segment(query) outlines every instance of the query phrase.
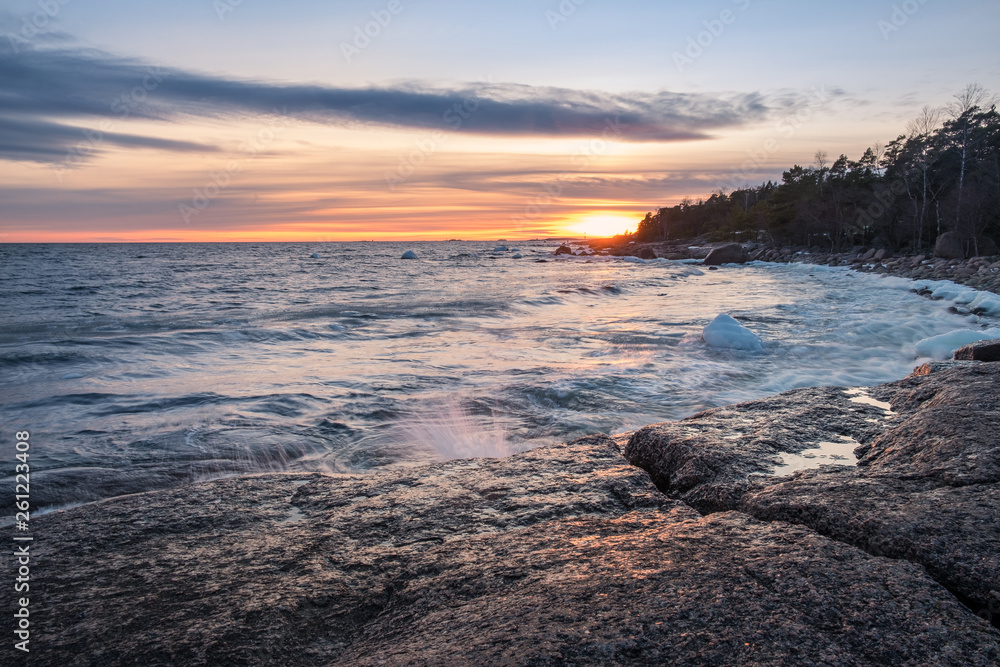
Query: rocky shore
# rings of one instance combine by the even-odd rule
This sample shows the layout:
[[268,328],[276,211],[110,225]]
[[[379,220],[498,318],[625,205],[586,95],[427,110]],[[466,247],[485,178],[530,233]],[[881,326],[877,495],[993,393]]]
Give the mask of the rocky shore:
[[[615,438],[597,436],[500,459],[459,460],[413,469],[364,475],[274,474],[227,479],[112,499],[33,518],[31,590],[32,665],[921,665],[996,665],[1000,659],[1000,364],[969,361],[926,366],[902,381],[865,390],[813,388],[717,409]],[[831,443],[853,447],[857,456],[793,473],[794,463],[816,458]],[[8,550],[1,566],[13,568]]]
[[706,259],[714,249],[726,246],[741,245],[746,252],[744,261],[763,261],[779,263],[801,263],[830,266],[845,266],[860,271],[921,280],[949,280],[975,289],[1000,294],[1000,255],[962,258],[951,249],[942,248],[938,251],[942,256],[933,252],[916,255],[895,255],[887,249],[857,247],[845,252],[832,252],[819,247],[766,245],[757,243],[741,244],[710,243],[702,239],[690,239],[681,241],[624,245],[609,245],[607,241],[596,240],[589,243],[593,249],[624,257],[628,255],[649,259],[660,257],[671,259]]

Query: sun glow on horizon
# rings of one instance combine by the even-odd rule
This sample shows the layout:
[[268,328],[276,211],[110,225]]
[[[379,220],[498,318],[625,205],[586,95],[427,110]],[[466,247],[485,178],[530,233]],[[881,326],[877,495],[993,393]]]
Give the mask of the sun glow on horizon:
[[636,217],[615,213],[599,213],[582,215],[575,219],[568,222],[565,229],[571,232],[594,237],[610,237],[628,231],[634,230],[637,224]]

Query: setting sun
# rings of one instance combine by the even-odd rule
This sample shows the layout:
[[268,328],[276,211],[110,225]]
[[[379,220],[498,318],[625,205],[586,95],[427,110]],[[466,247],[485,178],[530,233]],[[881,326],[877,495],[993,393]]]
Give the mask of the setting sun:
[[597,237],[608,237],[634,230],[637,223],[637,216],[626,216],[619,214],[597,214],[583,216],[567,225],[566,229],[572,232]]

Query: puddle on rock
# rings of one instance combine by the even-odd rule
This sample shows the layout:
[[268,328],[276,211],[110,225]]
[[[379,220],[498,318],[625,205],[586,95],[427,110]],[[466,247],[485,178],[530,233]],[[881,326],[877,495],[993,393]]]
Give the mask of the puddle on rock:
[[780,466],[776,466],[772,474],[776,476],[785,476],[801,470],[816,468],[822,465],[830,465],[851,466],[855,465],[857,460],[852,451],[861,444],[854,439],[843,435],[840,442],[821,442],[814,447],[795,454],[781,453],[782,462]]
[[892,409],[891,403],[880,401],[870,396],[865,388],[857,388],[844,391],[850,397],[850,401],[855,403],[867,405],[879,408],[886,412],[887,416],[896,414]]

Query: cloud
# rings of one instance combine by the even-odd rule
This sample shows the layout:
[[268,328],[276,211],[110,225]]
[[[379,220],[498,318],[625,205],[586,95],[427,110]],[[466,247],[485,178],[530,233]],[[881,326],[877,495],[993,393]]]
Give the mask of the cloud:
[[92,50],[44,49],[16,50],[0,44],[0,158],[51,162],[80,140],[82,131],[58,120],[99,119],[116,123],[104,135],[109,143],[183,151],[211,150],[202,144],[114,133],[118,122],[134,118],[176,123],[190,117],[224,118],[278,113],[320,124],[368,124],[465,132],[491,136],[602,137],[635,142],[662,142],[707,139],[715,131],[765,120],[774,110],[796,105],[795,94],[770,97],[757,93],[715,95],[663,92],[619,94],[511,84],[483,83],[444,88],[415,83],[387,87],[349,88],[234,79],[161,67]]
[[51,121],[0,116],[0,157],[16,160],[50,162],[66,159],[68,153],[74,158],[74,162],[86,160],[89,156],[101,152],[105,143],[126,147],[181,151],[214,152],[218,149],[212,145],[127,134],[65,125]]

